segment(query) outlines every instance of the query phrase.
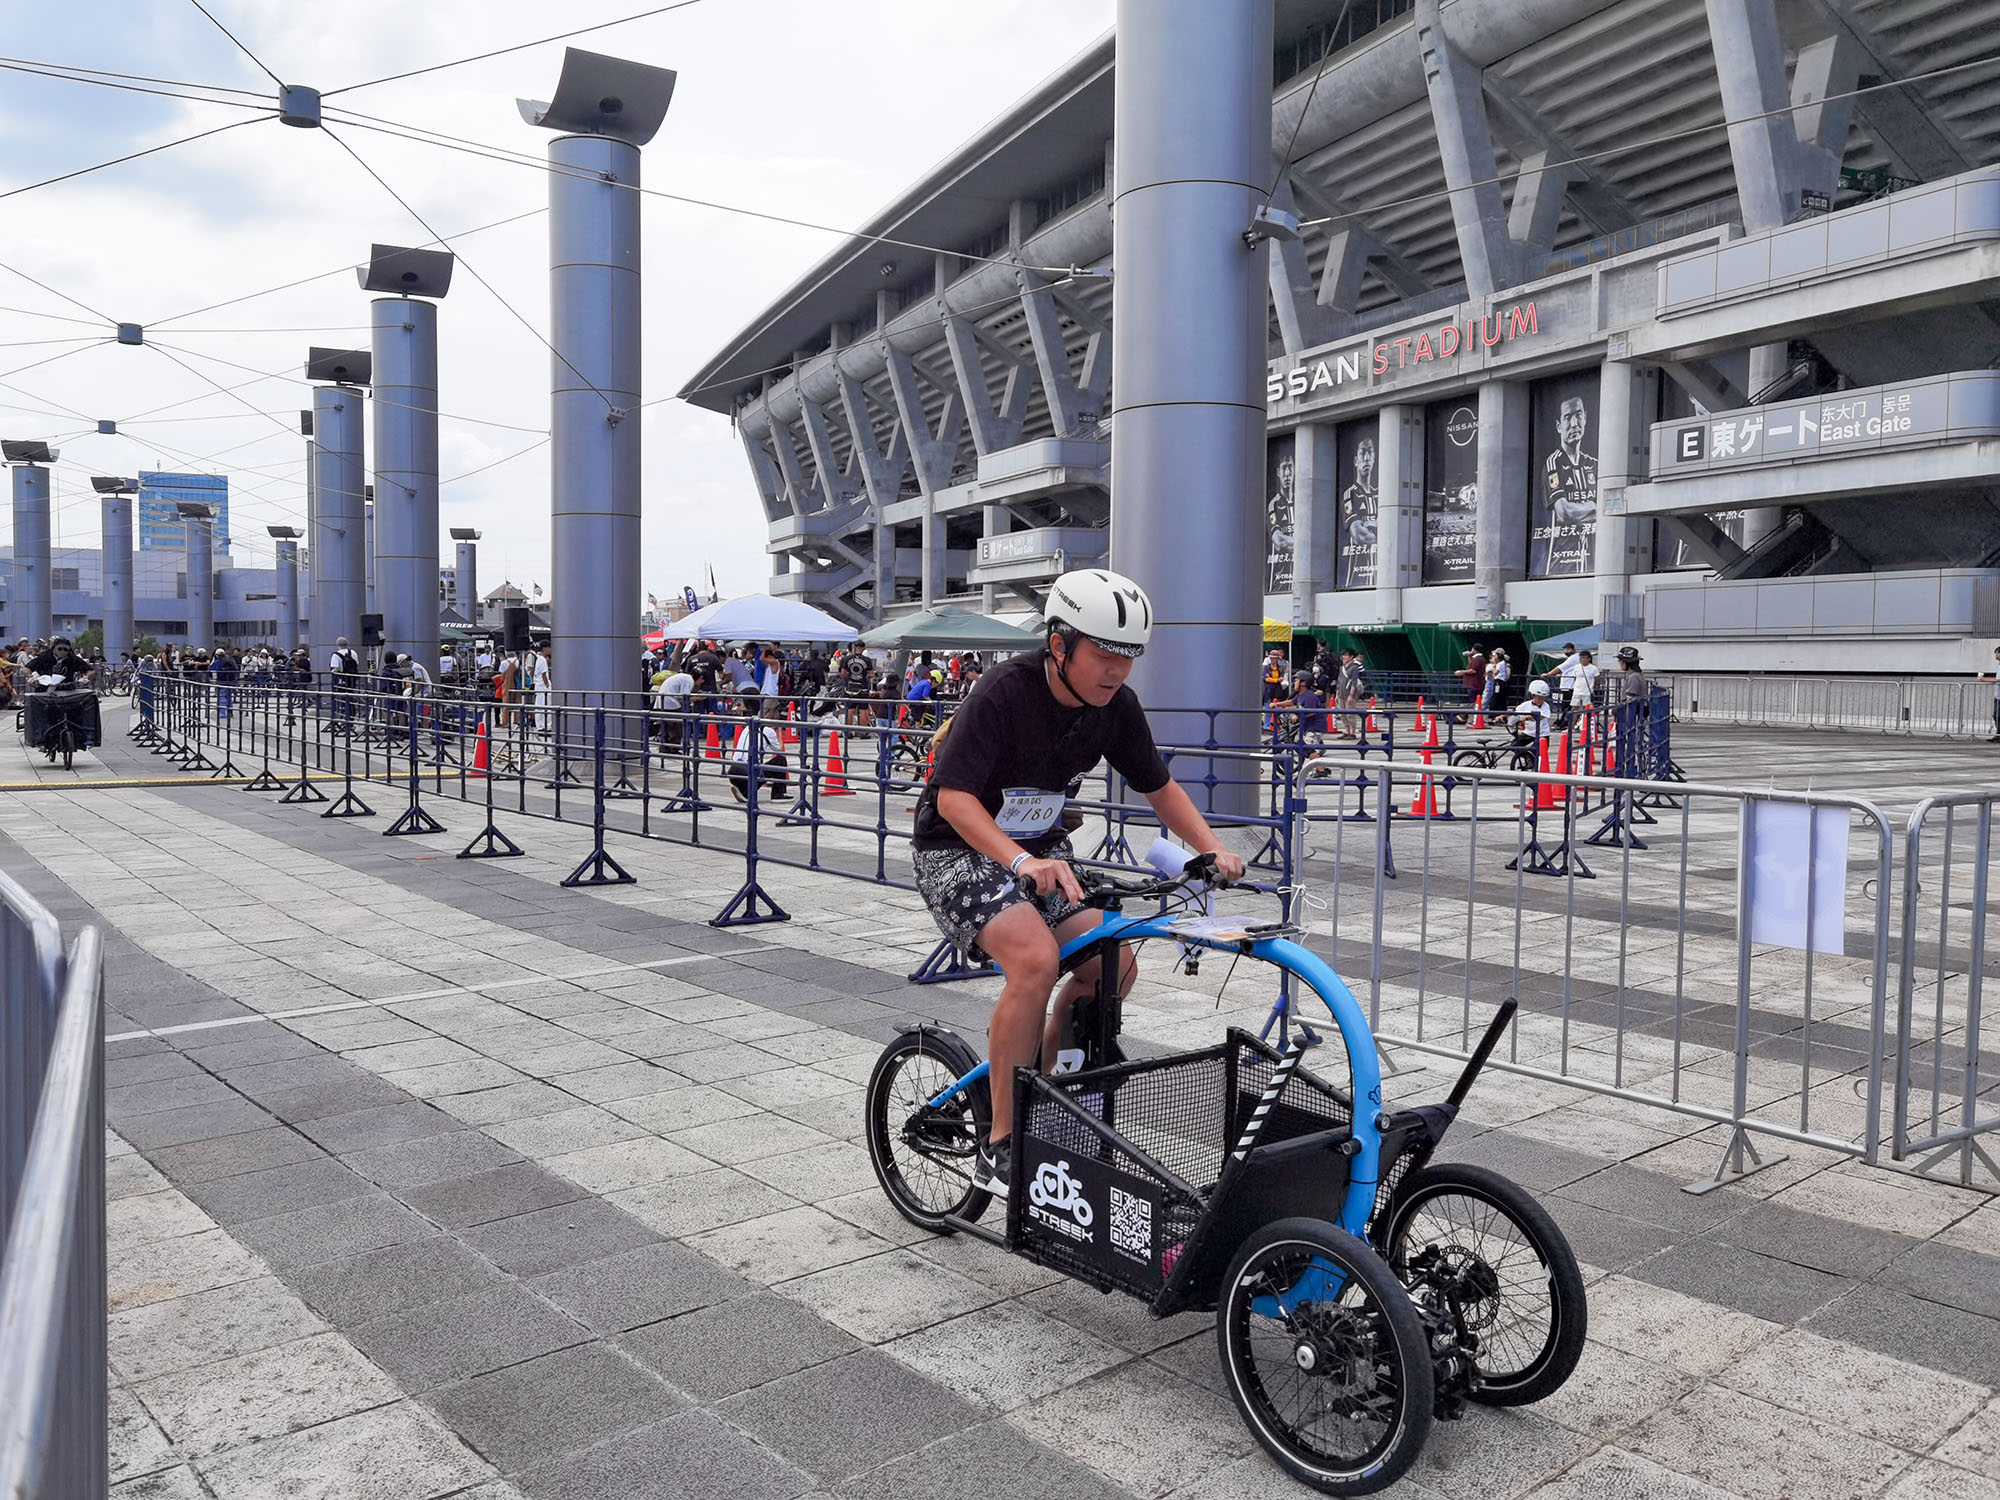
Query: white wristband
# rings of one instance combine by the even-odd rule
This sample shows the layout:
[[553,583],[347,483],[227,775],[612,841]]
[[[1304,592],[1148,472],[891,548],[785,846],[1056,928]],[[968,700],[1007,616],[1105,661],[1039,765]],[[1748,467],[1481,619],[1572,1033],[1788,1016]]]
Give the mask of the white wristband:
[[1021,865],[1033,857],[1029,852],[1023,851],[1010,862],[1009,868],[1010,874],[1018,876]]

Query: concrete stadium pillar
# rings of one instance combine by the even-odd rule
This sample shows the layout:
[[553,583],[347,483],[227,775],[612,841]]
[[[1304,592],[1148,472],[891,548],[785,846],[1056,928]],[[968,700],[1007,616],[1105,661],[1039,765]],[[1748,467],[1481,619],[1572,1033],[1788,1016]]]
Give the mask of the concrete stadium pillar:
[[299,589],[298,544],[296,540],[278,539],[276,543],[277,644],[287,653],[295,650],[299,642]]
[[379,613],[376,546],[376,513],[372,484],[364,487],[363,517],[364,610],[369,613]]
[[184,539],[184,569],[189,645],[202,649],[213,648],[214,641],[213,521],[209,516],[188,514],[184,509],[182,516]]
[[1479,388],[1476,474],[1477,494],[1473,618],[1496,619],[1507,616],[1507,583],[1525,578],[1528,519],[1528,406],[1526,385],[1515,381],[1489,380]]
[[[1226,741],[1255,744],[1263,582],[1267,254],[1243,238],[1270,187],[1272,0],[1219,5],[1207,0],[1118,0],[1114,139],[1113,415],[1111,445],[1111,565],[1147,589],[1157,616],[1151,647],[1132,676],[1142,699],[1161,707],[1211,706],[1232,710],[1216,726]],[[1201,716],[1154,714],[1162,741],[1199,744],[1207,729]],[[1217,810],[1248,811],[1250,786],[1218,788]]]
[[336,639],[344,635],[359,652],[360,618],[365,608],[365,531],[362,424],[364,393],[353,385],[333,385],[314,388],[315,439],[312,530],[309,538],[311,583],[310,624],[314,672],[324,672]]
[[12,467],[13,532],[13,574],[10,588],[15,636],[33,640],[47,637],[52,631],[50,471],[38,464],[17,464]]
[[438,445],[437,306],[421,299],[388,296],[372,302],[374,471],[376,486],[374,542],[376,607],[382,612],[384,650],[403,653],[435,673],[438,653]]
[[1376,437],[1377,460],[1376,477],[1377,490],[1376,617],[1383,623],[1397,623],[1403,621],[1403,589],[1422,584],[1422,527],[1424,419],[1422,406],[1389,405],[1379,410]]
[[1646,477],[1649,413],[1657,410],[1658,372],[1621,359],[1604,363],[1600,373],[1598,466],[1599,476],[1595,562],[1594,619],[1602,628],[1605,641],[1637,640],[1643,632],[1643,596],[1635,591],[1638,576],[1653,571],[1652,521],[1629,517],[1625,511],[1625,489]]
[[106,494],[102,501],[103,650],[106,661],[115,665],[132,648],[135,632],[133,582],[133,496],[128,494]]
[[1304,628],[1314,623],[1317,594],[1333,589],[1337,578],[1336,540],[1337,468],[1335,430],[1330,423],[1307,423],[1296,429],[1294,453],[1294,502],[1293,571],[1289,623]]

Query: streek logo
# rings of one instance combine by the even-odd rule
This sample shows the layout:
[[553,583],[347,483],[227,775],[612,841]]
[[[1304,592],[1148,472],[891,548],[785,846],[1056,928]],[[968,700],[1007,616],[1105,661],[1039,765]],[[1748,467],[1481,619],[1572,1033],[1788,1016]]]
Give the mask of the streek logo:
[[[1038,1220],[1074,1238],[1090,1239],[1089,1231],[1095,1217],[1094,1209],[1084,1198],[1082,1184],[1072,1175],[1068,1161],[1040,1164],[1029,1188],[1028,1196],[1031,1212]],[[1059,1215],[1068,1215],[1066,1223]]]

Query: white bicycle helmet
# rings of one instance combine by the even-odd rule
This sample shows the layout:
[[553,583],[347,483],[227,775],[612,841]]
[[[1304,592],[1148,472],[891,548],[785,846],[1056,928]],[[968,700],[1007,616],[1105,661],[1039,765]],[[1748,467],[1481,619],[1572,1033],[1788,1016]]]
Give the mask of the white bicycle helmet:
[[1551,687],[1547,682],[1538,680],[1530,684],[1529,693],[1536,698],[1545,698],[1551,695]]
[[1047,629],[1086,638],[1110,653],[1135,658],[1143,654],[1152,632],[1153,610],[1144,590],[1130,579],[1102,568],[1070,571],[1058,577],[1051,586],[1045,610]]

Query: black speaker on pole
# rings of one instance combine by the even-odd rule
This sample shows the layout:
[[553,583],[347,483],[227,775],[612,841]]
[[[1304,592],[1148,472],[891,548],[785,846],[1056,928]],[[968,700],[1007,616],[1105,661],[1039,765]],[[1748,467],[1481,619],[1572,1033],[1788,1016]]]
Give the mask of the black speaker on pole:
[[509,606],[503,610],[503,649],[509,651],[524,651],[531,648],[531,644],[528,607],[523,606]]
[[383,615],[379,613],[366,613],[360,616],[361,642],[363,648],[379,648],[383,643]]

